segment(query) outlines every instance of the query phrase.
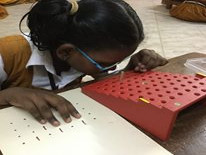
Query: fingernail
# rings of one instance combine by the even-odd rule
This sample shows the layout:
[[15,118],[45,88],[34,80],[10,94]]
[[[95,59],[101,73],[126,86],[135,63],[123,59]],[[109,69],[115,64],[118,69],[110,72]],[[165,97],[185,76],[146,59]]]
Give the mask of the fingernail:
[[139,71],[139,67],[137,67],[139,66],[135,67],[134,71],[135,69],[135,71]]
[[55,120],[52,124],[55,126],[59,126],[60,124],[60,122],[56,121]]
[[68,118],[66,118],[65,121],[66,123],[70,123],[72,121],[70,117]]
[[82,116],[78,113],[75,114],[76,118],[80,118]]
[[47,121],[43,119],[39,121],[41,122],[39,123],[45,124],[46,122]]

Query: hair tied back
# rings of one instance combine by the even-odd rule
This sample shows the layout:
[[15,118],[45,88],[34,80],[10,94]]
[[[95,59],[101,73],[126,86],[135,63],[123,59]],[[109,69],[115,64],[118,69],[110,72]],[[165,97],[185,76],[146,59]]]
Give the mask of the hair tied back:
[[70,15],[71,15],[75,14],[78,10],[79,7],[77,1],[75,0],[69,1],[69,0],[67,1],[71,4],[71,8],[69,14]]

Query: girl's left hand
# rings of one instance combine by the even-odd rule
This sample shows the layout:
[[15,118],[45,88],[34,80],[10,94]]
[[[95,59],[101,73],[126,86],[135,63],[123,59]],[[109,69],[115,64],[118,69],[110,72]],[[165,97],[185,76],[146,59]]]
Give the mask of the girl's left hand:
[[132,69],[137,72],[145,72],[154,68],[160,66],[167,64],[168,61],[160,55],[153,50],[146,49],[142,49],[142,50],[132,56],[127,66],[126,66],[125,70],[132,70]]

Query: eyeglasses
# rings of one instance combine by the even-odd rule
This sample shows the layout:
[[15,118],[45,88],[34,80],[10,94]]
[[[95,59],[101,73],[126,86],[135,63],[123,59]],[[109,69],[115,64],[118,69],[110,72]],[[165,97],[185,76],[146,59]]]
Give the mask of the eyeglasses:
[[105,67],[104,67],[98,63],[87,54],[85,52],[78,48],[76,48],[83,56],[93,64],[97,67],[96,68],[100,70],[100,71],[104,71],[112,68],[120,63],[125,60],[131,57],[131,56],[126,57],[125,59],[120,62],[118,62],[112,65]]

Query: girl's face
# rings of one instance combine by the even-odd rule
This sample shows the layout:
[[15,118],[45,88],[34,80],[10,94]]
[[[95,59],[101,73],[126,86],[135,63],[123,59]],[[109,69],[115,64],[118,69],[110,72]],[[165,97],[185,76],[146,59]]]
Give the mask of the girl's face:
[[[99,73],[103,71],[93,62],[93,63],[90,61],[94,61],[103,67],[107,67],[119,62],[120,62],[130,55],[135,51],[136,47],[129,50],[122,50],[124,49],[118,50],[112,50],[94,51],[87,51],[86,56],[81,53],[77,48],[76,52],[66,61],[68,62],[70,66],[79,71],[89,75],[94,75]],[[113,70],[116,68],[114,67],[110,68],[106,70]],[[86,52],[82,51],[83,52],[85,53]]]

